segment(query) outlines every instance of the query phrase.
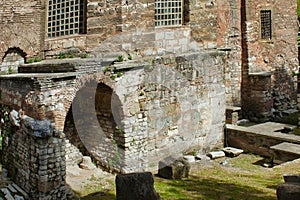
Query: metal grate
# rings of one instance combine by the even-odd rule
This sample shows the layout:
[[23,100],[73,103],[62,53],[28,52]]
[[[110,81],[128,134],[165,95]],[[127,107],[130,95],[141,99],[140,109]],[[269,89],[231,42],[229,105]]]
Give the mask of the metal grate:
[[182,25],[182,10],[183,12],[182,4],[182,0],[155,0],[155,26],[175,26]]
[[272,37],[272,26],[271,11],[269,10],[262,10],[261,13],[261,38],[264,39],[271,39]]
[[48,3],[48,19],[47,23],[48,33],[48,37],[56,37],[60,36],[76,34],[83,33],[85,32],[84,18],[85,6],[85,1],[83,0],[49,0]]

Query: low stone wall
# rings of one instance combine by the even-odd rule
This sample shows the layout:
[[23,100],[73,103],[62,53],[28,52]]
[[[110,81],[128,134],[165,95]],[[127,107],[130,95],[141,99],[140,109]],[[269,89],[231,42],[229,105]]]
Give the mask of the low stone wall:
[[283,142],[289,142],[297,144],[300,144],[300,136],[293,135],[289,134],[285,134],[277,132],[272,132],[272,130],[268,131],[262,130],[256,130],[245,127],[231,125],[227,124],[225,131],[225,145],[242,149],[245,151],[264,156],[271,157],[274,155],[270,147]]
[[66,174],[65,147],[65,142],[64,135],[54,130],[51,124],[48,120],[36,120],[27,116],[23,116],[22,118],[17,118],[16,111],[13,111],[9,113],[2,113],[2,119],[6,119],[5,122],[6,126],[2,126],[3,134],[3,167],[7,169],[9,178],[19,186],[28,194],[30,199],[67,199],[69,195],[71,195],[70,191],[67,187],[65,182]]
[[271,84],[271,73],[265,72],[261,73],[253,73],[248,75],[248,77],[249,81],[247,86],[244,91],[243,97],[242,112],[243,117],[255,122],[265,122],[271,119],[272,115],[273,100]]

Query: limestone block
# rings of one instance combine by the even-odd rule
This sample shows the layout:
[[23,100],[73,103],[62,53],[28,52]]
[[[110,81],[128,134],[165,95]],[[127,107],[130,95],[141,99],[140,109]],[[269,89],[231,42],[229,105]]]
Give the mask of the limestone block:
[[226,147],[222,149],[224,152],[226,156],[231,157],[235,157],[243,153],[243,150],[241,149],[230,147]]
[[96,166],[92,163],[91,158],[92,157],[87,156],[83,156],[82,161],[82,163],[80,163],[80,168],[85,169],[91,170],[96,168]]
[[[190,166],[188,162],[184,159],[179,159],[172,162],[172,159],[173,158],[168,158],[164,160],[159,162],[159,166],[158,175],[164,178],[169,179],[179,179],[186,178],[189,176]],[[170,163],[171,161],[171,164],[168,163]]]
[[225,157],[225,153],[222,151],[213,151],[209,153],[208,152],[208,156],[212,159],[221,158],[221,157]]
[[161,198],[160,197],[156,192],[153,185],[154,184],[154,180],[152,174],[149,172],[144,172],[140,173],[120,174],[119,173],[116,177],[116,192],[117,200],[158,200]]
[[189,155],[183,156],[183,158],[189,163],[194,163],[195,161],[195,156]]

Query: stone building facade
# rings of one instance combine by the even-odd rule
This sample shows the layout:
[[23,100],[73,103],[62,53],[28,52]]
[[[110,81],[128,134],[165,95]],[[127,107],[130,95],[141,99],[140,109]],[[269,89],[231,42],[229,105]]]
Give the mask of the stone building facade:
[[296,2],[289,0],[284,1],[240,0],[202,0],[196,1],[184,0],[162,1],[164,0],[138,1],[112,0],[108,1],[90,0],[56,0],[22,1],[0,1],[0,70],[2,74],[0,85],[0,99],[1,109],[4,158],[3,162],[13,180],[34,198],[66,199],[69,195],[65,183],[65,163],[78,163],[78,157],[69,155],[73,148],[93,157],[98,164],[109,170],[123,173],[135,171],[153,170],[157,168],[158,160],[170,156],[175,157],[183,153],[197,151],[203,153],[223,145],[223,129],[225,118],[225,105],[242,106],[242,114],[254,121],[264,121],[270,119],[274,110],[279,112],[296,106],[296,86],[293,74],[298,71]]

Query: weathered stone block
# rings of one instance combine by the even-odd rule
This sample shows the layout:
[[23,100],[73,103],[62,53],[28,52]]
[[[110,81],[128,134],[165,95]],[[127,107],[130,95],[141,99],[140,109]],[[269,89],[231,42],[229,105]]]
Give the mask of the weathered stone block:
[[160,197],[156,192],[153,185],[154,184],[154,180],[152,174],[149,172],[142,172],[142,173],[120,174],[116,176],[116,192],[117,200],[158,200],[161,198]]
[[226,147],[222,149],[224,152],[226,156],[231,157],[235,157],[243,153],[243,150],[241,149],[236,148],[232,147]]
[[299,200],[300,198],[300,184],[286,183],[282,183],[284,184],[280,184],[277,188],[277,192],[276,190],[277,195],[277,199],[280,200]]
[[189,176],[190,166],[188,162],[183,159],[179,159],[174,161],[173,158],[168,158],[164,160],[159,162],[159,166],[158,175],[164,178],[169,179],[179,179],[186,178]]

